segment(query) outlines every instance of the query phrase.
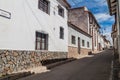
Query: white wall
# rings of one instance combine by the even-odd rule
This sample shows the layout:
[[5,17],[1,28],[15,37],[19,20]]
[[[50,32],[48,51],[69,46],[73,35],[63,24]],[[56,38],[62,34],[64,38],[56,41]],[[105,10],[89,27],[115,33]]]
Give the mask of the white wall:
[[104,48],[104,43],[103,39],[99,33],[98,35],[98,43],[100,43],[102,48]]
[[101,45],[102,49],[103,48],[105,47],[105,43],[102,36],[100,34],[98,40],[98,41]]
[[[98,37],[99,35],[97,29],[96,29],[97,26],[95,26],[94,31],[95,34],[96,34],[96,46],[95,46],[95,42],[94,42],[94,49],[96,49],[96,50],[98,49],[98,39],[100,38]],[[95,35],[94,35],[95,38]],[[95,40],[94,40],[95,41]]]
[[[65,12],[65,16],[64,18],[58,15],[58,10],[57,5],[58,7],[58,2],[55,0],[50,0],[50,15],[47,14],[39,9],[38,8],[38,0],[11,0],[13,1],[5,0],[0,0],[0,9],[2,9],[11,13],[11,19],[8,19],[0,16],[0,49],[6,49],[23,50],[35,50],[35,32],[38,31],[43,31],[49,35],[48,50],[51,51],[68,51],[68,39],[67,39],[68,34],[67,17],[67,10],[62,6],[64,8]],[[59,27],[61,26],[63,27],[65,32],[64,34],[64,38],[63,40],[59,38]],[[54,12],[55,10],[55,14],[54,16]]]
[[[92,38],[85,35],[81,33],[70,27],[68,27],[68,34],[69,32],[68,40],[69,46],[78,47],[78,37],[80,37],[80,44],[81,48],[82,48],[92,49]],[[71,43],[71,37],[72,35],[75,36],[76,40],[76,44],[75,45]],[[85,46],[83,48],[82,43],[82,40],[86,41],[85,42]],[[87,46],[87,42],[89,42],[90,46],[89,48]]]

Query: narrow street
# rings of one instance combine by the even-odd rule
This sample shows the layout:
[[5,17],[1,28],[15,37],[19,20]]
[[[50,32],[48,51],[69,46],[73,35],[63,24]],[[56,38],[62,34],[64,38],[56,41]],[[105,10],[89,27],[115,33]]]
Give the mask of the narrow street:
[[112,54],[112,50],[107,50],[103,52],[96,55],[89,57],[91,56],[83,58],[82,58],[78,60],[65,64],[62,65],[54,68],[50,70],[50,72],[43,73],[41,74],[37,74],[30,76],[29,76],[25,78],[19,79],[20,80],[109,80],[110,73],[111,67]]

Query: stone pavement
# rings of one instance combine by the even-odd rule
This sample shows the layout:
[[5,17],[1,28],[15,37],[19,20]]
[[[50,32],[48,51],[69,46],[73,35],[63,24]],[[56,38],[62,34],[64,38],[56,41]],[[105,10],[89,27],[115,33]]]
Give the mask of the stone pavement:
[[109,80],[111,67],[112,55],[113,51],[112,53],[112,50],[107,50],[98,54],[93,55],[95,56],[90,56],[86,57],[88,56],[79,59],[75,61],[73,61],[69,63],[64,64],[60,66],[58,66],[52,69],[48,72],[43,73],[39,73],[34,75],[19,79],[20,80]]

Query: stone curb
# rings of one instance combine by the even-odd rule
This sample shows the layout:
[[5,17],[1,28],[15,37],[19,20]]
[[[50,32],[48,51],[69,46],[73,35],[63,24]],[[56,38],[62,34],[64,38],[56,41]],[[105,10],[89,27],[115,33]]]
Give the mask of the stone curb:
[[47,69],[51,69],[57,66],[70,62],[75,60],[77,59],[72,58],[71,59],[67,59],[67,60],[54,63],[47,65],[46,64]]
[[109,80],[113,80],[113,60],[111,63],[111,70]]

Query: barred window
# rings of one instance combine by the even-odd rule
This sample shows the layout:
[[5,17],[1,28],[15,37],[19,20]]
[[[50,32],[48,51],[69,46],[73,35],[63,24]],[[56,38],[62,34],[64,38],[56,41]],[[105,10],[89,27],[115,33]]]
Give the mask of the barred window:
[[71,38],[71,42],[72,44],[76,44],[76,41],[75,36],[72,35]]
[[63,17],[64,17],[64,9],[60,6],[58,6],[58,14]]
[[47,13],[48,15],[50,11],[49,8],[50,10],[49,1],[45,0],[39,0],[38,7],[39,9]]
[[47,34],[39,33],[41,32],[36,32],[36,50],[48,50],[48,35]]
[[86,41],[82,40],[82,46],[85,46],[85,42]]

